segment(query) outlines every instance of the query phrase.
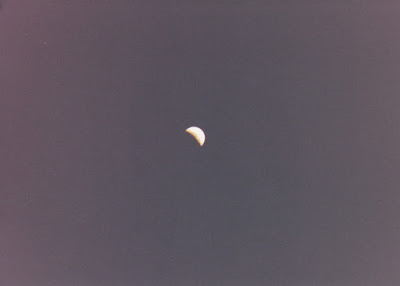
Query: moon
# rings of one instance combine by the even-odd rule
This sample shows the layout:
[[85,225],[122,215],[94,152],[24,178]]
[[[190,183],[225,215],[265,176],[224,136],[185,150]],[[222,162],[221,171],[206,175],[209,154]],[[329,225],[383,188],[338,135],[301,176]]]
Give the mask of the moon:
[[196,139],[200,146],[204,146],[203,145],[205,141],[205,133],[198,127],[193,126],[186,129],[186,132],[190,134]]

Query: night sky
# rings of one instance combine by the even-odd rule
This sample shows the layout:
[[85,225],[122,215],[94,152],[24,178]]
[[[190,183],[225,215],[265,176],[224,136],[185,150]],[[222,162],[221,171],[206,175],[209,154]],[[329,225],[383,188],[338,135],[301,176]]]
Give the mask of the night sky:
[[[387,286],[397,286],[400,282],[400,5],[395,1],[127,1],[0,0],[0,285],[11,286]],[[206,132],[206,144],[202,148],[184,129],[194,125]]]

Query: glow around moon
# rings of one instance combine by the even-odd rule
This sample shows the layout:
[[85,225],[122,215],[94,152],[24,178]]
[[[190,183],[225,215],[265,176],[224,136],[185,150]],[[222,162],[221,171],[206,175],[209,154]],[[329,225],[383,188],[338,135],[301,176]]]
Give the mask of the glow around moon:
[[192,135],[198,142],[200,146],[204,146],[203,145],[205,141],[205,136],[204,132],[200,128],[193,126],[186,129],[186,132]]

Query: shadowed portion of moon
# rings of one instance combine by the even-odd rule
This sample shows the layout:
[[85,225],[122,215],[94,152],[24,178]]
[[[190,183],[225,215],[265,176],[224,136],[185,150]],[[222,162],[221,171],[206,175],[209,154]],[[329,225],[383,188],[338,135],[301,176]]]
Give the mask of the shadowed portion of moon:
[[203,145],[205,141],[205,136],[204,132],[200,128],[193,126],[186,129],[186,132],[190,134],[196,139],[200,146],[204,146]]

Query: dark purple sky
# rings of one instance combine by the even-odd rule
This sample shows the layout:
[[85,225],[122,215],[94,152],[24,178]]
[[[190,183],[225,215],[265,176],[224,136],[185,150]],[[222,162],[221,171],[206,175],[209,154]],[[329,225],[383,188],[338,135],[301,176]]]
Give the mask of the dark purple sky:
[[[269,286],[395,286],[400,284],[400,6],[396,1],[99,1],[3,0],[0,17],[0,285],[11,286],[173,286]],[[208,139],[201,149],[184,130],[193,125],[203,128]]]

